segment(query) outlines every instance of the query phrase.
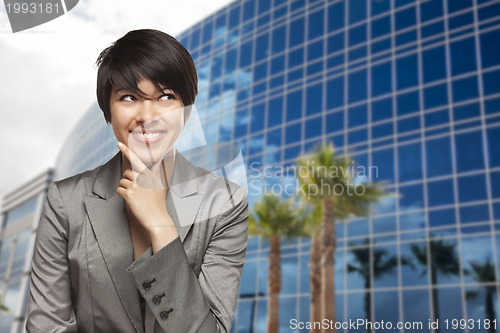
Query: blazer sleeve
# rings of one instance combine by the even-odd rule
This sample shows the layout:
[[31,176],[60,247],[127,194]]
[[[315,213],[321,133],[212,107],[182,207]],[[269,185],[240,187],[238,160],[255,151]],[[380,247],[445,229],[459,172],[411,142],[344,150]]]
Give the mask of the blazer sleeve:
[[52,183],[49,188],[45,204],[38,227],[34,250],[30,283],[30,291],[26,327],[27,332],[52,332],[56,333],[69,332],[77,332],[77,323],[72,306],[71,289],[67,252],[68,244],[68,222],[60,192],[56,184]]
[[140,292],[148,304],[161,327],[167,332],[176,332],[193,333],[197,332],[212,333],[229,333],[231,329],[245,256],[248,236],[248,204],[246,192],[243,188],[238,188],[232,196],[235,204],[233,208],[229,199],[218,218],[214,231],[202,262],[199,277],[197,278],[189,263],[179,236],[145,261],[139,258],[127,269],[135,281]]

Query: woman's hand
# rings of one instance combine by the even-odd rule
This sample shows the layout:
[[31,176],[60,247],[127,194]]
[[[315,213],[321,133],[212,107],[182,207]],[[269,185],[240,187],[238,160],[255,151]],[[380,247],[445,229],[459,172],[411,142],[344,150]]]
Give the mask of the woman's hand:
[[161,243],[167,241],[165,245],[178,236],[175,226],[167,210],[166,203],[166,198],[168,191],[168,185],[165,180],[165,186],[156,174],[156,170],[159,166],[153,166],[152,170],[148,169],[135,153],[128,148],[125,144],[119,142],[118,147],[123,154],[130,162],[132,169],[127,169],[124,173],[117,189],[117,194],[124,198],[128,207],[138,222],[149,232],[153,244],[156,239],[161,239]]

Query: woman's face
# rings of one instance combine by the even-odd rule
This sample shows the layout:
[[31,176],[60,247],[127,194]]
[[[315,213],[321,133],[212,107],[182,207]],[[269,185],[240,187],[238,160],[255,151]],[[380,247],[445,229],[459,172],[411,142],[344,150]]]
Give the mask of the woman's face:
[[146,79],[138,82],[138,87],[143,93],[143,97],[120,87],[113,87],[110,99],[111,123],[116,139],[125,144],[148,166],[160,161],[171,149],[184,128],[185,123],[184,110],[182,103],[179,98],[172,90],[166,89],[159,91],[154,83]]

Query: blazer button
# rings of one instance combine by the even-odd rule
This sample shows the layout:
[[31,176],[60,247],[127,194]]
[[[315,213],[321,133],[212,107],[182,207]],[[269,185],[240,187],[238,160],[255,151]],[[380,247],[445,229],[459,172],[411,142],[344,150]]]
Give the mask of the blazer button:
[[161,298],[165,296],[165,293],[161,294],[163,295],[155,295],[152,300],[154,304],[158,305],[159,303],[160,305],[161,299]]
[[173,311],[173,310],[171,307],[170,309],[166,311],[162,311],[160,314],[160,317],[165,320],[166,319],[169,317],[169,313]]
[[151,287],[152,283],[156,282],[156,279],[154,278],[151,280],[145,280],[142,285],[144,289],[149,290]]

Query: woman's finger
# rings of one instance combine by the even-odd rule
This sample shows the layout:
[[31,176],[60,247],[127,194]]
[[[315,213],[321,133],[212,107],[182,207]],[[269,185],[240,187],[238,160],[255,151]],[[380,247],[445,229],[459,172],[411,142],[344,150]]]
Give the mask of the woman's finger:
[[132,185],[132,181],[126,178],[122,178],[119,183],[119,186],[125,189],[127,189]]
[[128,147],[123,143],[119,141],[117,146],[124,155],[130,162],[133,169],[135,171],[138,173],[142,173],[147,168],[137,155]]

